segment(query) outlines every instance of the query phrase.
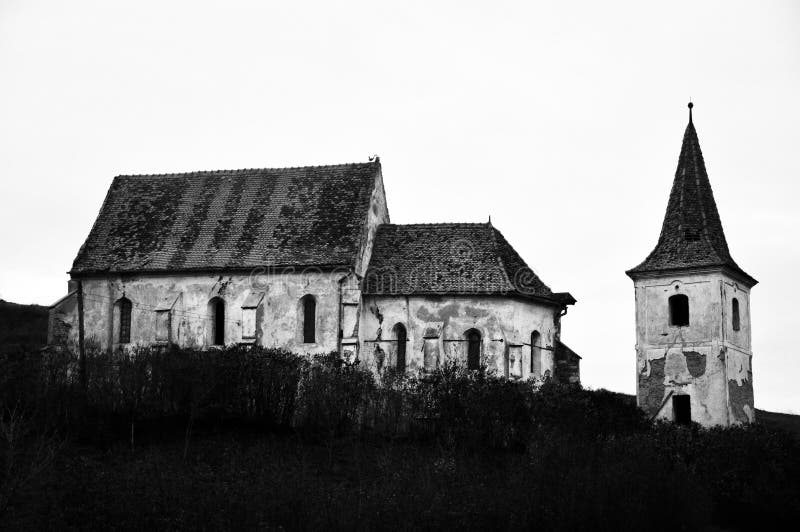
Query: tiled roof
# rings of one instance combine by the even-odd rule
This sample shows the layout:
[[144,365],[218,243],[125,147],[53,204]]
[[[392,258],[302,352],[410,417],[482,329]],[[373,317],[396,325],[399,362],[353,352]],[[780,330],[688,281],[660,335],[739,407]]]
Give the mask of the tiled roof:
[[74,262],[71,273],[216,270],[274,265],[325,266],[354,264],[369,207],[370,197],[381,163],[376,162],[326,166],[203,172],[157,175],[119,176],[114,179],[94,226]]
[[755,280],[743,271],[731,257],[706,170],[696,131],[691,118],[685,132],[676,173],[659,239],[655,248],[642,263],[628,271],[628,275],[659,271],[709,267],[726,267],[755,284]]
[[376,235],[369,267],[364,280],[364,292],[370,294],[513,294],[557,300],[551,291],[526,264],[498,230],[488,223],[443,223],[406,225],[384,224],[379,227]]

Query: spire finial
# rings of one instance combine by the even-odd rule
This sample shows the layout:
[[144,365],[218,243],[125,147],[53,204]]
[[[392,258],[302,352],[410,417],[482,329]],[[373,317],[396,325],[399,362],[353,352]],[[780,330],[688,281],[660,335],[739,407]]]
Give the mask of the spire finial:
[[691,101],[688,103],[689,113],[689,122],[692,123],[692,110],[694,105]]

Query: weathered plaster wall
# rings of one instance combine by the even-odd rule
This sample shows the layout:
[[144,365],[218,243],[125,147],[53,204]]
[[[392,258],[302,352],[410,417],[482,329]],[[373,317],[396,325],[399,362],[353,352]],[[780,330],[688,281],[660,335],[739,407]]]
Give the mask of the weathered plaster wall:
[[379,225],[386,223],[390,223],[388,209],[381,172],[377,172],[370,201],[370,206],[365,224],[362,228],[359,256],[355,267],[355,271],[358,275],[363,277],[369,264],[373,247],[375,234]]
[[[671,395],[690,395],[692,420],[707,426],[754,421],[750,341],[749,290],[722,273],[698,273],[664,279],[639,279],[635,281],[637,336],[637,395],[639,405],[652,416],[664,419],[674,419]],[[689,300],[690,317],[688,326],[670,326],[668,298],[675,294],[685,294]],[[735,293],[740,305],[740,331],[733,331],[730,314],[730,295]]]
[[552,307],[525,300],[488,296],[447,296],[442,297],[424,296],[365,296],[359,329],[362,348],[361,358],[367,366],[376,371],[395,366],[397,359],[397,343],[393,328],[399,323],[406,327],[408,338],[406,354],[407,371],[415,371],[420,368],[432,369],[449,359],[467,363],[466,332],[473,328],[481,333],[481,362],[500,374],[526,378],[531,376],[531,333],[535,330],[541,334],[541,373],[554,374],[553,346],[556,333],[554,314],[557,310]]
[[68,290],[67,294],[51,306],[48,318],[48,345],[67,345],[77,341],[78,335],[77,308],[78,307],[77,292],[74,283],[70,282],[68,286]]
[[[242,338],[243,305],[250,295],[264,293],[256,312],[256,343],[270,347],[281,347],[298,352],[318,353],[338,350],[341,273],[316,271],[305,273],[265,274],[252,277],[244,274],[216,275],[171,275],[92,278],[83,280],[85,337],[103,348],[118,346],[119,314],[114,305],[123,295],[132,301],[131,345],[148,345],[156,343],[156,316],[159,309],[170,308],[170,341],[180,346],[205,347],[212,343],[213,322],[208,305],[211,298],[220,297],[226,302],[225,343],[231,344],[249,340]],[[316,343],[303,343],[300,299],[307,294],[313,295],[316,300]],[[68,322],[71,342],[77,342],[77,307],[72,297],[68,306],[62,304],[51,311],[52,318]]]

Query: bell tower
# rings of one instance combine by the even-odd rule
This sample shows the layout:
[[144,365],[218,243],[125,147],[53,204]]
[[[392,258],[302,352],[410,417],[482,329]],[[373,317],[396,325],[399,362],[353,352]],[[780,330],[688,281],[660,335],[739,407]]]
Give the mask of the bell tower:
[[751,365],[750,290],[758,282],[738,266],[730,254],[715,202],[692,118],[693,103],[689,103],[689,118],[658,243],[642,263],[626,272],[634,282],[636,312],[637,404],[654,418],[686,423],[692,421],[708,426],[753,422],[755,418]]

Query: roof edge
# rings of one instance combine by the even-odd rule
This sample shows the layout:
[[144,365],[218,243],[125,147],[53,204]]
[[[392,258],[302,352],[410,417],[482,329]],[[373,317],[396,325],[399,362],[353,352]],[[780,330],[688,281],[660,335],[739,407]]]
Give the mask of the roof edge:
[[701,274],[706,273],[724,273],[744,283],[749,289],[758,284],[757,280],[739,268],[734,268],[727,264],[710,264],[701,266],[691,266],[679,268],[670,268],[646,270],[639,270],[638,267],[627,270],[625,274],[634,281],[639,279],[648,278],[667,277],[665,276],[697,273]]
[[289,269],[300,270],[291,273],[299,273],[314,269],[325,272],[335,271],[339,269],[349,271],[353,270],[353,264],[343,262],[328,264],[295,264],[265,265],[249,267],[201,268],[157,269],[119,270],[112,269],[102,270],[71,270],[66,273],[72,278],[114,275],[181,275],[189,273],[203,274],[238,273],[255,273],[262,269],[264,274],[271,273],[289,273],[287,272],[273,272],[277,269]]

